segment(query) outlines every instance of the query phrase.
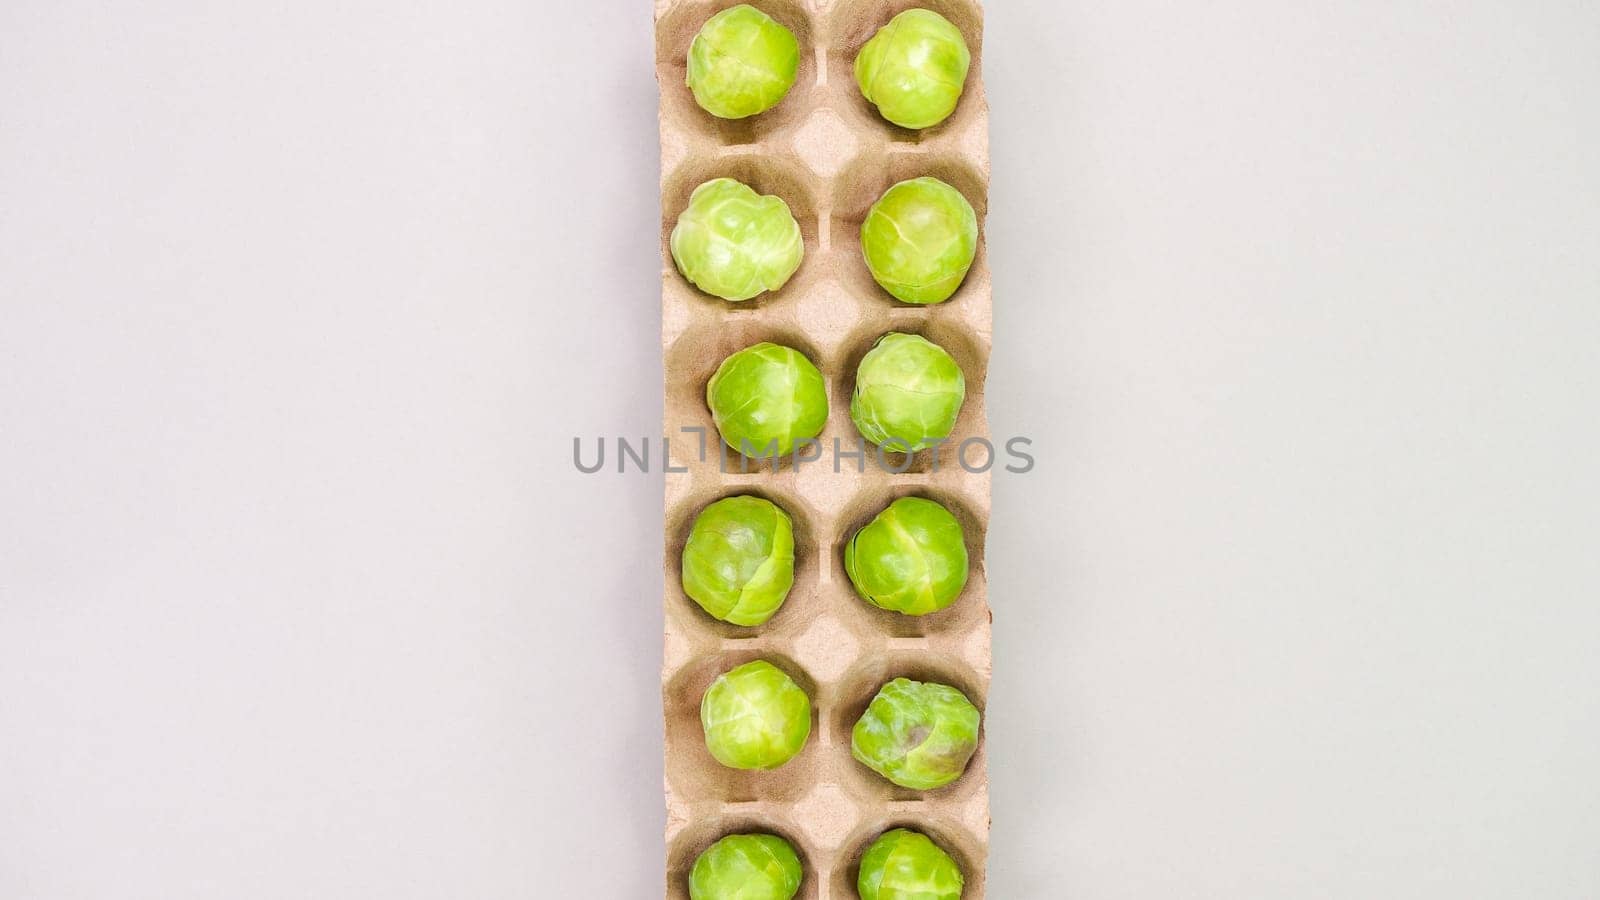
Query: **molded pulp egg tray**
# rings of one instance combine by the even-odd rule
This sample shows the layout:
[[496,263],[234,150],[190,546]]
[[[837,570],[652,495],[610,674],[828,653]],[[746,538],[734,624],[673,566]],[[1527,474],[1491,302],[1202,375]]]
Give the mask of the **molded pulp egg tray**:
[[[989,173],[987,108],[982,77],[982,7],[967,0],[749,0],[795,33],[802,51],[798,80],[776,108],[745,120],[717,120],[698,107],[685,83],[688,46],[705,20],[739,0],[659,0],[656,7],[656,62],[660,93],[662,300],[666,432],[674,470],[666,475],[664,701],[667,826],[666,895],[669,900],[687,899],[687,874],[699,853],[725,834],[763,830],[787,838],[806,866],[799,898],[854,899],[857,868],[867,845],[889,827],[924,831],[952,855],[966,876],[965,898],[984,898],[989,819],[985,737],[964,776],[944,789],[924,793],[896,787],[851,758],[851,728],[882,684],[899,676],[954,685],[984,710],[992,666],[984,545],[990,510],[990,475],[967,471],[955,458],[962,440],[988,437],[983,392],[991,341],[991,290],[982,227],[974,266],[955,295],[940,305],[916,306],[898,303],[874,282],[862,259],[858,231],[869,207],[892,183],[924,175],[936,176],[964,194],[984,221]],[[724,175],[786,200],[801,226],[806,252],[800,269],[782,289],[736,305],[699,292],[676,271],[667,248],[670,232],[696,186]],[[760,628],[743,628],[713,620],[685,595],[680,584],[681,554],[696,513],[718,498],[741,494],[764,496],[788,511],[795,523],[795,585],[778,614]],[[878,338],[890,330],[921,334],[949,351],[966,375],[967,398],[949,442],[941,451],[886,457],[901,473],[885,469],[869,444],[863,473],[854,457],[834,457],[834,440],[848,454],[860,449],[848,408],[857,364]],[[706,384],[724,357],[762,340],[791,345],[819,365],[828,386],[830,411],[818,462],[751,461],[721,447],[705,398]],[[910,494],[938,501],[955,513],[967,536],[971,573],[962,597],[939,613],[916,618],[876,608],[856,597],[842,564],[845,541],[893,500]],[[933,9],[962,30],[973,57],[965,91],[953,116],[933,128],[910,132],[882,120],[856,88],[852,63],[860,47],[894,15],[911,7]],[[767,772],[738,771],[720,766],[705,747],[699,716],[701,694],[722,671],[757,658],[768,659],[793,676],[812,697],[815,718],[807,747],[786,766]],[[684,429],[705,428],[703,444]]]

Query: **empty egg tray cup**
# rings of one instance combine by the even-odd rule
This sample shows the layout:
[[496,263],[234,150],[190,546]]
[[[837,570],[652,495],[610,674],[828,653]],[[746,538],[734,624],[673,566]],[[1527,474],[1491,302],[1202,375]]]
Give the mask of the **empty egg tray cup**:
[[[945,788],[925,793],[898,788],[851,758],[851,729],[881,685],[898,676],[953,685],[985,710],[991,667],[984,545],[990,512],[990,477],[958,465],[956,450],[966,438],[988,438],[983,391],[991,342],[991,288],[982,227],[975,262],[960,289],[945,303],[925,307],[901,304],[873,282],[860,253],[859,227],[873,201],[897,181],[930,174],[954,186],[985,216],[989,168],[987,109],[982,78],[982,7],[971,0],[747,0],[794,32],[802,49],[798,81],[778,107],[745,120],[718,120],[698,107],[685,82],[689,44],[706,19],[740,0],[659,0],[656,7],[656,58],[660,105],[665,421],[673,469],[666,474],[664,699],[667,826],[666,898],[684,900],[693,861],[709,845],[726,834],[759,831],[782,835],[796,848],[806,868],[798,898],[853,899],[860,859],[869,843],[889,828],[908,827],[927,833],[961,865],[968,898],[984,898],[989,824],[986,736],[963,777]],[[700,292],[675,270],[667,239],[695,186],[724,175],[786,200],[801,226],[806,254],[797,273],[782,289],[736,305]],[[797,553],[795,584],[779,613],[760,628],[743,628],[711,619],[681,590],[681,554],[696,513],[719,498],[742,494],[764,496],[791,513]],[[932,451],[887,458],[898,473],[881,468],[870,443],[863,473],[853,457],[834,465],[833,448],[860,449],[848,408],[857,364],[880,336],[891,331],[919,333],[948,350],[965,374],[967,395],[954,431],[935,464]],[[786,344],[806,354],[823,371],[831,403],[820,462],[748,461],[721,445],[705,399],[706,384],[724,357],[762,340]],[[967,541],[971,573],[963,593],[947,610],[917,618],[877,609],[856,596],[842,562],[847,539],[893,500],[911,494],[944,504],[961,522]],[[957,111],[934,128],[914,132],[886,123],[859,93],[852,70],[856,52],[891,17],[911,7],[932,8],[960,28],[972,53],[972,66]],[[719,673],[758,658],[767,658],[793,676],[813,699],[815,722],[806,748],[784,767],[768,772],[737,771],[719,765],[706,748],[699,719],[700,697]],[[979,468],[984,453],[972,448],[968,461]],[[704,459],[699,438],[685,429],[705,428]]]

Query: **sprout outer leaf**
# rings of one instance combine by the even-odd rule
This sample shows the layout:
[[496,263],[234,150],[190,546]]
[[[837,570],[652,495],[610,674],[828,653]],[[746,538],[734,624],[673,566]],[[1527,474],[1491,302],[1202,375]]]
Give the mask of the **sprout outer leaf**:
[[776,196],[762,195],[734,178],[712,179],[696,187],[670,235],[669,250],[679,272],[700,290],[726,300],[740,302],[782,287],[799,267],[805,252],[800,228],[785,201]]
[[916,452],[948,439],[954,428],[965,397],[964,373],[946,350],[919,335],[891,332],[880,338],[858,366],[851,404],[851,418],[864,438],[873,443]]
[[729,835],[715,842],[696,859],[689,876],[689,893],[691,900],[791,900],[798,892],[804,876],[804,870],[800,858],[788,841],[776,835],[753,833]]
[[757,660],[737,667],[719,676],[702,696],[701,719],[707,748],[721,765],[740,770],[766,770],[778,768],[788,762],[803,749],[811,731],[811,704],[809,696],[787,673],[766,660]]
[[778,612],[794,582],[795,550],[792,520],[783,509],[762,497],[738,496],[720,499],[704,508],[695,519],[683,551],[681,579],[684,593],[715,619],[746,627],[760,626]]
[[726,119],[741,119],[763,112],[779,104],[795,83],[800,59],[799,44],[794,34],[767,14],[747,4],[723,10],[708,19],[691,43],[688,55],[686,81],[698,104],[712,115]]
[[826,424],[828,413],[827,387],[818,368],[798,350],[764,341],[734,353],[724,360],[708,383],[705,397],[723,441],[735,451],[754,456],[789,455],[799,440],[815,438]]
[[933,790],[947,785],[960,778],[977,747],[982,715],[960,690],[948,685],[897,678],[882,687],[852,730],[852,757],[897,785],[915,790]]
[[858,54],[854,66],[857,84],[863,96],[890,122],[912,130],[930,127],[944,121],[958,106],[972,57],[960,30],[941,15],[923,8],[903,11],[875,33]]
[[963,531],[957,519],[942,504],[919,497],[900,497],[852,536],[845,547],[845,570],[860,597],[878,607],[909,615],[925,615],[945,609],[959,597],[969,575],[969,563]]
[[857,884],[861,900],[960,900],[964,886],[964,877],[958,865],[943,849],[922,833],[898,827],[885,833],[868,848],[861,862]]
[[975,258],[978,238],[978,225],[975,210],[959,190],[936,178],[926,176],[900,182],[890,187],[869,210],[860,228],[860,242],[865,261],[875,281],[895,298],[907,303],[922,305],[941,303],[953,295],[965,278]]

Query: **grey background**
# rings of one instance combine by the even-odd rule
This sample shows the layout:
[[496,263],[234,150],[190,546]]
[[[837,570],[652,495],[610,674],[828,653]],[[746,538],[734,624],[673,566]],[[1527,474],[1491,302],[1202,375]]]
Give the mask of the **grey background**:
[[[7,0],[0,7],[0,890],[4,898],[645,898],[659,894],[659,476],[578,475],[568,462],[572,435],[644,435],[659,428],[656,165],[649,5],[641,0],[440,3]],[[993,2],[986,49],[995,159],[990,236],[997,291],[992,426],[1036,439],[1039,470],[997,480],[990,554],[997,662],[991,716],[994,828],[991,897],[1012,898],[1593,898],[1600,895],[1600,568],[1596,342],[1600,333],[1600,8],[1590,2]]]

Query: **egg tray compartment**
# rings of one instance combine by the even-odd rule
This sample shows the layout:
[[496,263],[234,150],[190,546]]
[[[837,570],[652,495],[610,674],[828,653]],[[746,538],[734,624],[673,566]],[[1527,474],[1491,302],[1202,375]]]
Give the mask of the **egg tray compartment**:
[[[666,898],[687,898],[687,874],[699,852],[729,832],[766,831],[788,838],[806,864],[799,898],[854,898],[858,862],[869,843],[888,828],[909,827],[928,833],[956,859],[966,877],[965,899],[984,898],[989,823],[986,730],[964,776],[932,793],[899,789],[851,758],[850,730],[882,683],[899,676],[953,684],[984,710],[990,677],[990,626],[984,548],[990,509],[990,475],[966,470],[957,458],[964,440],[989,439],[983,402],[993,316],[983,229],[974,265],[959,290],[946,303],[925,307],[898,303],[874,283],[859,254],[858,229],[870,205],[896,181],[932,174],[962,191],[983,221],[988,205],[987,111],[981,75],[981,4],[946,0],[752,0],[799,38],[802,60],[796,85],[778,107],[748,120],[720,121],[698,108],[684,83],[688,45],[705,20],[738,0],[664,0],[655,7],[660,105],[665,421],[672,466],[666,477],[664,700],[667,821]],[[670,232],[695,186],[724,175],[786,200],[801,226],[806,252],[797,274],[780,290],[737,305],[700,293],[676,271],[667,249]],[[695,515],[715,499],[742,493],[767,497],[792,515],[796,542],[796,583],[780,611],[761,628],[743,628],[712,620],[681,591],[681,554]],[[831,404],[818,462],[747,460],[722,446],[705,403],[705,385],[728,354],[766,339],[803,351],[823,372]],[[941,450],[882,456],[869,444],[865,463],[834,455],[835,440],[848,453],[860,448],[848,408],[857,364],[880,336],[893,330],[921,334],[950,351],[966,377],[967,397],[950,440]],[[843,548],[852,534],[896,498],[911,495],[937,500],[957,515],[967,539],[971,574],[962,595],[946,610],[919,618],[878,610],[856,596],[843,567]],[[933,8],[961,29],[974,56],[963,97],[951,119],[918,133],[884,122],[858,93],[852,61],[863,43],[895,14],[913,7]],[[812,697],[815,718],[810,740],[795,760],[772,772],[743,772],[721,767],[706,750],[698,716],[700,698],[717,674],[756,658],[769,659],[796,679]],[[982,467],[992,445],[971,442],[964,457],[970,466]]]

